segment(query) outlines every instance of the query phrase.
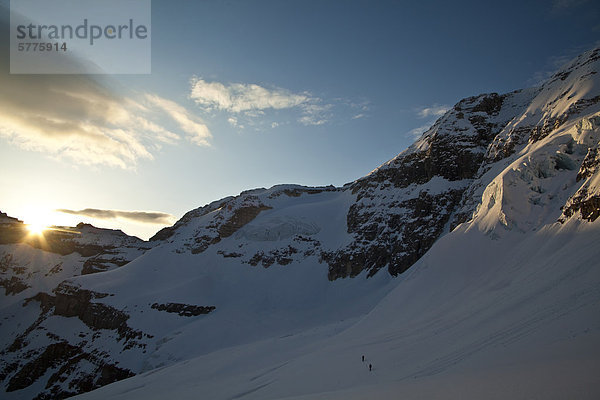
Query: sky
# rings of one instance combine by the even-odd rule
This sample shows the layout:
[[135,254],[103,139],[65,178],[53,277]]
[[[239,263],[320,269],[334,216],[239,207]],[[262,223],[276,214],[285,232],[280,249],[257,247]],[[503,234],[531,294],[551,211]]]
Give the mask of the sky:
[[570,59],[600,43],[600,7],[593,1],[575,0],[500,2],[465,1],[243,0],[152,0],[151,5],[151,74],[60,75],[18,75],[9,73],[9,1],[0,0],[2,19],[0,81],[0,210],[28,223],[72,226],[83,221],[148,239],[160,228],[170,225],[188,211],[224,197],[249,189],[287,183],[315,186],[342,185],[365,175],[406,148],[440,116],[463,97],[492,92],[502,93],[539,84]]

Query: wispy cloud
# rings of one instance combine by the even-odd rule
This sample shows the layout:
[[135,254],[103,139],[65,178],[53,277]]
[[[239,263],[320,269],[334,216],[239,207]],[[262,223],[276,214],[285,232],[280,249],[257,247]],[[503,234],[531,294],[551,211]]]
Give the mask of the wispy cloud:
[[[87,165],[104,165],[126,169],[134,168],[140,159],[152,160],[156,151],[164,144],[177,144],[181,138],[179,132],[184,133],[192,143],[202,146],[208,146],[211,135],[208,129],[199,118],[193,116],[181,105],[153,94],[143,94],[123,96],[114,93],[102,82],[86,76],[30,75],[10,75],[0,70],[0,135],[13,144],[28,150],[43,152],[53,157]],[[162,111],[167,118],[158,118]],[[174,129],[167,128],[172,124]]]
[[[112,78],[87,75],[27,75],[9,74],[9,62],[0,62],[0,139],[27,150],[41,152],[53,158],[64,160],[80,165],[100,165],[133,170],[141,160],[152,160],[157,151],[164,145],[177,145],[185,136],[191,142],[201,146],[208,146],[211,136],[208,129],[199,118],[194,116],[181,105],[153,94],[125,92],[117,92]],[[8,53],[8,42],[1,41],[0,52]],[[1,19],[0,24],[3,29],[8,22]],[[77,59],[73,57],[68,62],[78,63]]]
[[102,209],[87,208],[82,210],[58,209],[55,211],[67,214],[87,217],[104,220],[113,219],[122,219],[151,224],[170,224],[174,222],[175,218],[173,215],[161,212],[112,210]]
[[412,109],[418,119],[427,119],[427,121],[419,126],[413,129],[406,133],[406,136],[413,140],[417,139],[433,125],[438,118],[444,115],[447,111],[451,109],[451,106],[442,104],[435,103],[435,104],[427,106],[423,106]]
[[[368,107],[366,102],[356,104],[340,99],[327,101],[308,92],[295,92],[276,86],[267,87],[252,83],[230,83],[226,84],[215,81],[210,82],[195,76],[191,81],[190,97],[203,112],[208,115],[217,112],[222,112],[226,114],[228,123],[235,128],[243,129],[246,125],[254,127],[280,125],[282,121],[272,121],[275,116],[282,118],[288,117],[305,126],[313,126],[324,125],[342,117],[350,120],[366,116],[364,112],[360,114],[356,111],[366,111]],[[287,112],[284,117],[278,112]]]
[[207,82],[200,78],[193,78],[191,82],[191,90],[190,97],[199,105],[208,110],[214,109],[227,111],[233,113],[238,113],[248,111],[273,109],[275,110],[292,108],[315,100],[305,93],[297,94],[281,88],[275,88],[269,89],[256,84],[250,84],[236,83],[225,85],[219,82]]
[[318,125],[322,125],[328,122],[333,116],[331,112],[333,105],[329,104],[322,105],[320,104],[307,104],[302,107],[302,116],[298,120],[301,124],[309,126],[310,125],[316,126]]
[[416,109],[417,116],[420,118],[439,117],[445,114],[452,106],[445,105],[435,104],[434,105],[422,107]]
[[170,100],[158,96],[154,94],[146,94],[145,98],[153,105],[166,113],[175,121],[176,121],[181,129],[188,134],[189,139],[191,142],[200,146],[209,146],[210,144],[208,140],[212,138],[212,136],[208,128],[201,119],[191,114],[182,106]]

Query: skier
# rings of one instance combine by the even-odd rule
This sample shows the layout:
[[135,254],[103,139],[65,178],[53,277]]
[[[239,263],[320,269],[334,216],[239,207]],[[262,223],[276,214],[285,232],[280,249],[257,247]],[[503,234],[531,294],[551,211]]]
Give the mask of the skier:
[[362,362],[366,361],[365,360],[364,354],[362,357]]
[[372,371],[372,364],[369,364],[369,371]]

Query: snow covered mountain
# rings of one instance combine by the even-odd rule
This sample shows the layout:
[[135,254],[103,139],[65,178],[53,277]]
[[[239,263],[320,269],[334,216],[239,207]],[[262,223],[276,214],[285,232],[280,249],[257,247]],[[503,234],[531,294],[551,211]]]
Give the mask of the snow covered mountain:
[[[81,397],[86,398],[294,398],[484,398],[598,398],[600,391],[595,372],[600,366],[600,221],[600,153],[600,48],[580,55],[541,86],[505,94],[486,94],[461,100],[408,149],[364,177],[341,188],[285,185],[248,191],[190,211],[172,227],[161,230],[148,243],[83,225],[55,232],[54,246],[44,246],[6,234],[20,223],[3,216],[0,243],[2,284],[6,292],[0,299],[1,378],[5,398],[56,398],[84,392],[121,380]],[[360,360],[362,354],[375,369],[370,372]]]

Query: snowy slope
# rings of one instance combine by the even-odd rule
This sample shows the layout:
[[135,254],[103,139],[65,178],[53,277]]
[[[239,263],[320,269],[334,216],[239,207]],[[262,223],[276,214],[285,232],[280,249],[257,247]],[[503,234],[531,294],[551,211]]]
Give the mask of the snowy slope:
[[[306,329],[334,322],[346,326],[348,322],[368,312],[393,286],[393,278],[386,273],[365,281],[366,274],[354,280],[328,281],[327,270],[319,261],[321,246],[337,246],[348,241],[345,222],[345,212],[352,197],[348,192],[330,188],[305,188],[285,185],[266,190],[254,190],[197,214],[185,223],[180,222],[175,232],[127,265],[101,274],[91,274],[64,281],[54,288],[23,302],[24,297],[12,299],[15,307],[25,306],[29,318],[20,317],[20,326],[6,335],[4,358],[9,395],[18,398],[29,398],[41,392],[46,396],[59,396],[109,383],[101,378],[118,379],[222,348],[251,342],[275,335],[293,335]],[[49,345],[61,345],[49,356],[46,351]],[[40,371],[33,379],[25,378],[31,369]],[[3,312],[18,315],[14,308],[6,308]],[[20,328],[19,343],[12,341]],[[249,215],[255,219],[241,225]]]
[[[386,398],[393,399],[404,396],[411,398],[567,398],[594,399],[600,394],[597,373],[600,362],[600,275],[596,245],[600,237],[598,223],[583,226],[576,222],[563,226],[556,224],[531,235],[511,231],[501,240],[493,240],[483,231],[462,227],[440,240],[424,258],[399,279],[398,286],[364,318],[337,335],[335,326],[325,326],[290,337],[281,337],[219,351],[157,371],[151,371],[93,392],[80,398],[160,399],[170,395],[179,398],[217,398],[271,399],[301,396],[307,399]],[[359,358],[366,354],[366,362],[375,365],[371,374]]]
[[[400,392],[410,397],[438,398],[491,397],[596,398],[599,391],[592,372],[598,367],[600,278],[598,251],[600,202],[598,145],[600,138],[600,49],[584,53],[540,87],[504,94],[487,94],[464,99],[438,121],[412,147],[364,177],[341,188],[285,185],[248,191],[190,211],[172,227],[162,230],[127,266],[57,281],[2,298],[2,314],[11,320],[1,325],[3,343],[1,372],[6,398],[57,397],[84,392],[129,377],[81,397],[88,398],[261,398],[396,398]],[[362,354],[375,366],[371,373],[359,359]],[[126,251],[127,243],[111,251]]]
[[[163,369],[152,371],[98,390],[80,398],[163,398],[168,395],[179,398],[310,399],[387,398],[569,398],[596,399],[600,394],[597,372],[600,366],[600,265],[598,205],[573,207],[583,189],[588,200],[598,198],[597,148],[600,139],[599,110],[597,99],[598,82],[593,81],[598,51],[583,55],[566,68],[570,76],[562,73],[541,88],[523,113],[515,116],[490,147],[486,157],[493,162],[483,166],[466,193],[475,198],[463,200],[464,208],[477,204],[470,219],[439,240],[411,269],[396,280],[397,286],[365,317],[338,333],[343,325],[325,325],[288,337],[279,337],[221,350]],[[519,129],[527,134],[498,154],[500,139]],[[371,373],[360,360],[361,354],[375,367]],[[547,133],[542,133],[550,118],[558,118]],[[586,100],[589,106],[576,112],[572,111]],[[410,150],[424,145],[427,135]]]

